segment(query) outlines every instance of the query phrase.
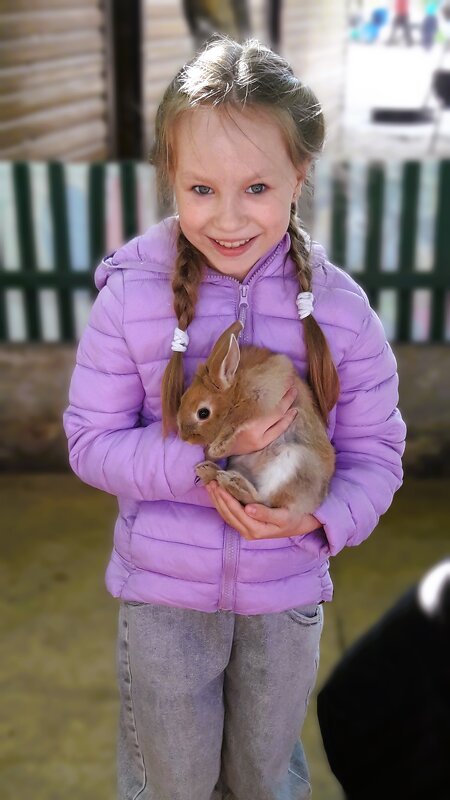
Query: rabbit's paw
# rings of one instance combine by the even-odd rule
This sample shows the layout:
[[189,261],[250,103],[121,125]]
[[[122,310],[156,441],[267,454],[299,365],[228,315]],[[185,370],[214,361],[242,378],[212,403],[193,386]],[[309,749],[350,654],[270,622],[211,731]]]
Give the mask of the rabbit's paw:
[[219,469],[218,465],[211,461],[205,461],[196,465],[195,470],[197,476],[196,483],[197,483],[201,480],[203,484],[207,485],[211,481],[216,479]]
[[207,450],[207,454],[214,458],[220,459],[226,456],[227,444],[229,443],[220,442],[216,442],[209,446]]
[[236,471],[230,470],[232,471],[221,471],[216,475],[218,483],[230,493],[234,497],[243,504],[254,502],[259,502],[259,497],[256,489],[246,478]]
[[236,427],[224,426],[219,435],[208,447],[207,453],[209,457],[216,459],[220,459],[229,455],[230,444],[235,436],[237,431]]

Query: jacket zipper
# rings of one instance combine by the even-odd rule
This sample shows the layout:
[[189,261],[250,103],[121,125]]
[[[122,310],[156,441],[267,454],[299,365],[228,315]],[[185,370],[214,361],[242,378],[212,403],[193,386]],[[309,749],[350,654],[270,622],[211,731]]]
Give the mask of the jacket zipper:
[[248,296],[249,286],[245,284],[240,284],[239,291],[238,319],[242,322],[243,327],[241,335],[243,342],[245,338],[244,332],[247,314],[248,306],[249,308]]
[[221,589],[219,601],[219,610],[228,611],[233,611],[235,604],[236,575],[240,546],[240,534],[228,525],[225,528],[224,538],[223,573]]
[[[234,611],[236,584],[236,575],[240,550],[240,534],[226,524],[224,538],[223,574],[219,606],[220,610]],[[238,319],[242,322],[243,328],[241,334],[242,341],[245,341],[245,326],[249,304],[248,297],[250,285],[239,283],[239,292]]]
[[[240,534],[226,524],[224,536],[223,574],[218,607],[220,611],[233,611],[235,606],[236,576],[239,558],[240,548]],[[249,305],[249,285],[266,266],[264,262],[251,277],[247,284],[239,282],[237,279],[231,278],[231,280],[237,282],[239,287],[238,319],[243,323],[243,328],[240,336],[243,344],[245,341],[245,327]]]

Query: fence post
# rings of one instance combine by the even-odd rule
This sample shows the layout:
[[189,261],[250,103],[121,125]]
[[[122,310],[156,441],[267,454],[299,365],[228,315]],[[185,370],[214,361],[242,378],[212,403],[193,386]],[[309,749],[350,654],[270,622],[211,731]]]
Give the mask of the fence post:
[[[67,209],[64,168],[60,162],[49,162],[48,167],[49,193],[53,221],[54,261],[55,278],[59,274],[70,274],[71,270]],[[74,332],[74,317],[70,286],[61,286],[57,286],[58,299],[58,310],[61,341],[69,342],[73,340]]]
[[[400,233],[399,248],[398,269],[400,276],[407,276],[412,274],[414,270],[415,251],[417,224],[418,195],[420,174],[419,164],[414,162],[408,162],[403,165],[402,188],[402,207],[400,223]],[[412,290],[408,285],[407,289],[401,286],[398,291],[398,337],[400,341],[408,341],[411,334],[412,302]]]
[[[36,251],[31,199],[29,164],[24,162],[16,162],[13,166],[13,178],[16,209],[18,247],[20,259],[21,273],[36,273]],[[39,341],[41,337],[41,328],[37,311],[37,292],[36,285],[27,284],[24,288],[24,292],[26,315],[26,320],[28,339],[32,341]]]
[[[445,160],[440,164],[438,195],[438,205],[436,226],[434,273],[437,279],[441,278],[444,286],[449,283],[450,274],[450,160]],[[444,337],[446,293],[441,288],[435,287],[433,294],[431,332],[432,341],[443,341]]]

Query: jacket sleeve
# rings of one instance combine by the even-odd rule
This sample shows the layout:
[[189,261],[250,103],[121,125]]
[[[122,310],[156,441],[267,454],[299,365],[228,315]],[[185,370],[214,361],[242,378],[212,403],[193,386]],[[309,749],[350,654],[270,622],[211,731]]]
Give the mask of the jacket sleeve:
[[323,525],[328,542],[330,555],[335,555],[345,546],[357,545],[369,536],[377,524],[379,518],[390,506],[394,493],[401,486],[403,474],[401,460],[404,449],[406,427],[397,408],[398,398],[398,381],[396,360],[388,343],[381,323],[374,311],[368,306],[368,312],[350,351],[338,369],[341,389],[336,411],[336,423],[332,441],[336,452],[336,467],[328,495],[314,514]]
[[198,503],[199,492],[206,498],[203,504],[209,504],[206,491],[195,487],[194,465],[204,459],[203,448],[182,442],[174,433],[163,439],[161,422],[154,422],[145,427],[140,427],[140,415],[145,395],[139,372],[129,352],[123,333],[123,273],[118,270],[112,275],[95,300],[87,327],[80,341],[69,391],[69,405],[64,414],[64,427],[68,439],[70,464],[74,472],[86,483],[110,493],[138,500],[180,499],[193,492],[192,502]]

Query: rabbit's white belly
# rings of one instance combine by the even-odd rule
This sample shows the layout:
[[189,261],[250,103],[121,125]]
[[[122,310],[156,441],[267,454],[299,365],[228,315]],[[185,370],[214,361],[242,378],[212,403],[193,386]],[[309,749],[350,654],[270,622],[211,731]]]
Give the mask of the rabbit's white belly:
[[299,470],[306,454],[305,449],[293,444],[284,447],[280,453],[269,461],[257,478],[257,484],[258,490],[262,498],[268,498],[291,480]]

